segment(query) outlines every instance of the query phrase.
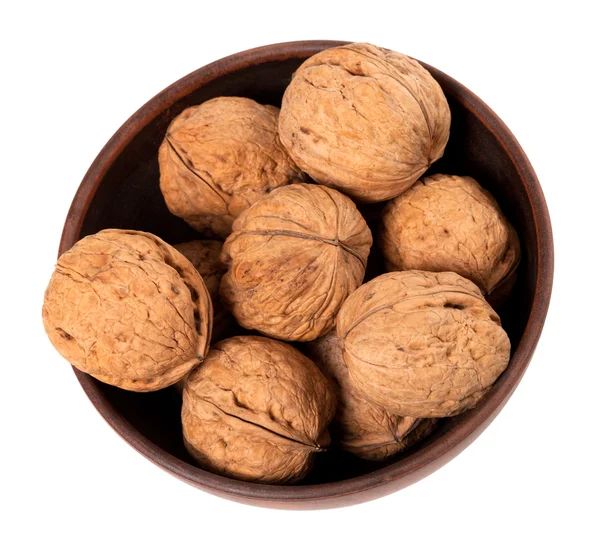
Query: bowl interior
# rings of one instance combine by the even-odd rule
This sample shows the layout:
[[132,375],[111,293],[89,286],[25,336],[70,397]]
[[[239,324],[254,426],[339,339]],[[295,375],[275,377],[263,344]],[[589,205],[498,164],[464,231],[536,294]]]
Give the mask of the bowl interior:
[[[133,135],[104,173],[84,216],[77,238],[108,228],[122,228],[149,231],[172,243],[198,238],[197,233],[167,210],[159,188],[158,149],[170,121],[184,109],[216,96],[244,96],[265,104],[280,105],[282,94],[293,72],[308,54],[300,52],[296,57],[250,63],[221,74],[199,87],[189,83],[180,85],[176,99],[164,100],[150,121],[140,129],[136,126]],[[439,172],[473,176],[496,197],[501,207],[518,232],[522,248],[522,257],[516,284],[510,297],[499,312],[514,349],[518,346],[530,315],[536,283],[538,245],[531,202],[516,166],[502,142],[474,111],[469,102],[473,97],[470,93],[465,98],[465,89],[437,70],[428,67],[445,91],[452,113],[451,137],[443,158],[433,165],[428,173]],[[124,391],[79,374],[87,390],[93,387],[97,397],[110,405],[112,410],[137,433],[165,452],[195,468],[195,464],[183,446],[180,421],[180,396],[171,389],[145,394]],[[315,469],[301,484],[316,485],[353,478],[401,462],[431,446],[472,413],[468,412],[462,416],[442,421],[437,429],[418,446],[383,463],[374,463],[360,460],[335,448],[318,455]],[[381,204],[360,207],[375,231]],[[369,273],[383,272],[379,253],[375,249],[369,263]],[[504,374],[496,384],[501,386]]]

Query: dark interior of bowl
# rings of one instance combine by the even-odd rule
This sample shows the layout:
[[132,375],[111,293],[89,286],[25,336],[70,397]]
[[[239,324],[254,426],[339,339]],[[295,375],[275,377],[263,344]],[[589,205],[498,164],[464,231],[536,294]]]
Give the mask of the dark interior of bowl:
[[[199,236],[181,220],[169,213],[159,189],[158,148],[170,121],[185,108],[217,96],[230,95],[249,97],[261,103],[279,106],[283,92],[293,72],[303,60],[294,58],[255,65],[224,75],[193,91],[162,112],[136,135],[106,173],[87,211],[80,236],[84,236],[106,228],[121,228],[149,231],[172,243],[195,239]],[[495,196],[504,212],[517,230],[521,241],[522,253],[517,282],[509,299],[498,310],[515,350],[521,338],[531,310],[536,281],[537,243],[531,206],[515,165],[502,144],[463,101],[452,81],[441,73],[429,68],[446,93],[452,113],[451,136],[443,158],[433,165],[429,171],[472,176]],[[98,391],[125,420],[150,441],[172,455],[190,464],[195,464],[183,447],[180,420],[180,397],[173,389],[167,389],[153,393],[136,393],[124,391],[92,380]],[[318,455],[314,470],[301,484],[319,484],[355,477],[399,461],[431,444],[470,412],[462,416],[443,421],[432,435],[416,447],[383,463],[374,463],[360,460],[335,448]],[[381,204],[360,207],[375,231]],[[378,253],[374,250],[369,265],[369,276],[383,271]]]

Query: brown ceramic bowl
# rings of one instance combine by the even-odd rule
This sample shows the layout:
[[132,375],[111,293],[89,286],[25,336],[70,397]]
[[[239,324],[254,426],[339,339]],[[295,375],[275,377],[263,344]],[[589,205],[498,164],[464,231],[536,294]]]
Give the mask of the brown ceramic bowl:
[[[180,420],[180,398],[171,388],[153,393],[133,393],[106,385],[75,369],[77,377],[91,401],[115,431],[144,456],[177,477],[199,488],[226,498],[256,505],[284,508],[326,508],[358,503],[396,491],[428,475],[453,458],[478,436],[495,417],[516,388],[532,356],[540,335],[549,304],[553,273],[553,249],[550,220],[542,191],[527,157],[507,127],[483,102],[462,85],[438,70],[425,65],[441,85],[448,99],[452,114],[451,137],[443,158],[432,167],[431,172],[471,175],[492,192],[519,234],[523,252],[516,285],[510,297],[499,311],[513,346],[511,361],[507,369],[476,408],[458,417],[443,421],[437,430],[418,446],[382,464],[363,461],[334,449],[320,455],[313,473],[298,486],[271,486],[238,481],[206,472],[195,465],[183,447]],[[67,217],[59,249],[60,254],[82,237],[105,228],[125,228],[153,232],[172,244],[197,237],[185,223],[168,212],[159,189],[158,148],[170,121],[185,108],[220,95],[246,96],[262,103],[278,105],[292,74],[304,59],[321,50],[342,43],[327,41],[307,41],[272,45],[247,51],[219,60],[184,77],[153,98],[130,118],[107,143],[89,169],[77,192]]]

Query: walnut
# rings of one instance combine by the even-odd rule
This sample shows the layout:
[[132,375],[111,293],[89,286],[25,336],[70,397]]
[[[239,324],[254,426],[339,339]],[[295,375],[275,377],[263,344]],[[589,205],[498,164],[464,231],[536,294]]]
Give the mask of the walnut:
[[217,473],[236,478],[264,483],[292,483],[302,478],[310,469],[315,453],[323,450],[330,443],[327,427],[335,413],[335,394],[328,380],[311,361],[290,345],[263,337],[244,336],[226,339],[212,347],[206,359],[187,379],[183,395],[182,420],[185,445],[189,452],[203,467]]
[[190,262],[176,250],[152,234],[135,231],[108,229],[82,239],[60,256],[45,294],[42,313],[45,330],[54,346],[72,365],[104,382],[124,389],[136,391],[154,391],[168,386],[180,379],[203,359],[207,352],[212,326],[212,310],[210,298],[202,279]]
[[518,237],[514,229],[502,213],[494,198],[471,177],[438,174],[420,180],[406,192],[387,204],[383,212],[379,239],[388,270],[408,270],[453,271],[476,283],[486,296],[513,276],[520,259],[520,250]]
[[213,324],[212,341],[219,341],[239,329],[230,313],[222,303],[219,294],[220,283],[223,275],[228,268],[220,259],[223,243],[215,240],[197,240],[173,245],[194,265],[203,279],[211,298],[213,309]]
[[219,289],[221,278],[227,269],[226,265],[222,263],[220,257],[222,249],[223,243],[215,240],[196,240],[173,245],[173,247],[185,256],[193,265],[198,271],[202,277],[214,306],[219,299]]
[[298,68],[284,94],[279,122],[279,130],[281,141],[297,164],[318,182],[338,189],[360,201],[371,202],[391,199],[407,189],[442,155],[449,137],[450,110],[442,89],[425,68],[416,61],[402,54],[363,43],[356,43],[324,50],[309,58]]
[[456,415],[474,406],[486,393],[508,364],[510,355],[510,343],[497,315],[485,300],[475,284],[452,272],[403,271],[384,274],[363,285],[349,296],[338,315],[337,332],[343,351],[343,355],[356,388],[371,400],[395,415],[418,417],[442,417]]
[[280,143],[277,128],[279,110],[275,107],[261,105],[250,99],[235,97],[219,97],[186,109],[173,120],[159,149],[160,187],[169,210],[174,214],[182,218],[198,231],[215,234],[224,238],[230,233],[233,221],[241,212],[274,188],[302,180],[304,176],[288,155]]
[[334,330],[322,337],[306,344],[307,353],[325,375],[333,381],[336,389],[338,405],[332,431],[336,430],[342,447],[347,451],[367,460],[383,460],[413,445],[431,433],[437,421],[436,419],[420,419],[412,417],[402,417],[389,413],[384,409],[365,398],[355,387],[344,361],[338,339]]
[[225,242],[222,256],[230,268],[222,279],[220,294],[225,303],[230,306],[238,323],[245,328],[257,330],[267,335],[285,340],[308,341],[324,334],[334,326],[336,314],[347,295],[362,283],[367,259],[372,241],[371,233],[362,217],[350,199],[336,191],[322,186],[305,184],[296,184],[278,189],[255,204],[235,221],[232,234]]

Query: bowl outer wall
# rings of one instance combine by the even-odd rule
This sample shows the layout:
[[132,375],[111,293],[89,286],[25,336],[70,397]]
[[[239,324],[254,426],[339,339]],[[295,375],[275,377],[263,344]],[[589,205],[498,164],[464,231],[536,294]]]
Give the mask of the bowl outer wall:
[[[537,263],[535,287],[531,312],[521,339],[502,378],[486,396],[485,400],[472,410],[451,429],[429,445],[399,462],[358,477],[319,485],[293,486],[264,485],[234,480],[204,471],[169,454],[144,436],[121,415],[98,389],[96,381],[91,376],[74,369],[80,384],[95,407],[113,429],[136,450],[169,473],[198,488],[231,500],[266,507],[292,509],[319,509],[345,506],[367,501],[399,490],[427,476],[449,461],[474,441],[493,420],[513,393],[528,366],[540,336],[548,309],[553,281],[553,245],[550,219],[542,190],[531,164],[513,134],[491,109],[469,90],[439,70],[423,64],[443,85],[447,94],[451,94],[492,133],[511,160],[521,179],[532,209],[537,240]],[[77,191],[66,219],[58,251],[59,255],[70,248],[80,237],[84,219],[97,189],[110,166],[137,133],[171,105],[187,95],[190,91],[224,75],[255,64],[282,61],[293,58],[304,59],[324,49],[348,43],[337,41],[298,41],[265,46],[249,50],[221,59],[195,71],[179,80],[158,94],[131,116],[106,144],[88,170]]]

